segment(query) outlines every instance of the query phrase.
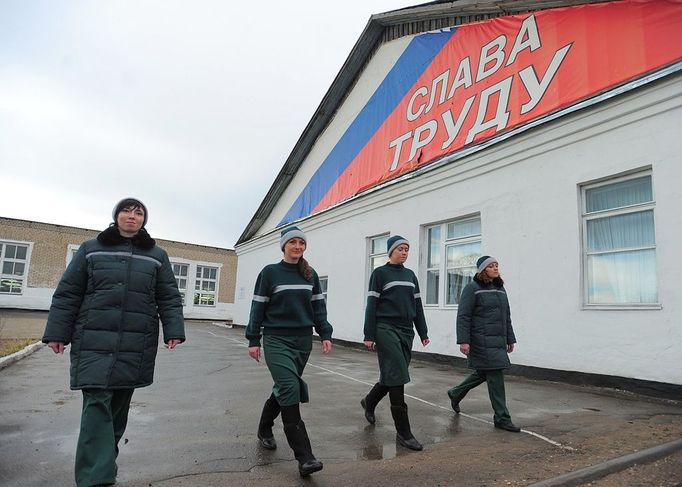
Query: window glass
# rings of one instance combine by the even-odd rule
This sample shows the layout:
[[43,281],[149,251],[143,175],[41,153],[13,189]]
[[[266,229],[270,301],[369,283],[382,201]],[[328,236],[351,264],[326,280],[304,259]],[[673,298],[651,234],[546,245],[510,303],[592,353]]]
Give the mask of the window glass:
[[27,273],[27,267],[28,245],[16,244],[15,243],[1,242],[0,245],[0,293],[21,294],[24,287]]
[[585,207],[583,215],[584,225],[584,239],[583,246],[586,288],[585,295],[587,304],[627,305],[654,304],[658,301],[656,258],[655,227],[651,175],[646,175],[592,187],[583,187]]
[[[427,249],[426,264],[426,290],[425,305],[438,305],[442,302],[446,305],[454,305],[458,304],[462,289],[470,282],[475,272],[475,263],[481,254],[481,217],[469,218],[454,220],[426,228]],[[445,276],[445,283],[440,278],[441,274]],[[441,235],[447,235],[444,240]]]
[[215,267],[202,266],[198,265],[196,273],[197,280],[195,282],[194,304],[200,306],[215,306],[216,302],[216,294],[218,274],[218,269]]
[[589,213],[639,204],[653,201],[653,195],[650,175],[587,189],[586,190],[586,212]]

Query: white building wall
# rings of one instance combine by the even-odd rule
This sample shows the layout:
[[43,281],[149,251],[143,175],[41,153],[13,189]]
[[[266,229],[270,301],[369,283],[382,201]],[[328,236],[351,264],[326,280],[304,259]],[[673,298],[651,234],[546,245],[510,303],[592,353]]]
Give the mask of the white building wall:
[[[682,207],[681,170],[682,138],[678,133],[682,119],[682,76],[672,77],[529,131],[456,162],[365,196],[299,223],[310,239],[306,257],[321,275],[329,275],[328,301],[329,319],[334,326],[336,338],[362,342],[365,287],[367,280],[367,238],[385,232],[403,235],[413,243],[407,265],[418,273],[423,293],[425,287],[423,225],[477,213],[481,215],[483,252],[498,257],[506,283],[518,345],[511,358],[515,364],[682,384],[682,360],[677,346],[682,340],[682,293],[678,281],[682,266],[678,251],[682,235],[679,212]],[[580,184],[642,168],[651,168],[654,192],[660,306],[647,309],[584,309],[583,302]],[[276,231],[236,247],[239,259],[234,322],[246,324],[255,278],[262,267],[281,258]],[[426,308],[431,343],[426,352],[460,356],[454,333],[455,309]],[[415,340],[415,351],[422,346]]]

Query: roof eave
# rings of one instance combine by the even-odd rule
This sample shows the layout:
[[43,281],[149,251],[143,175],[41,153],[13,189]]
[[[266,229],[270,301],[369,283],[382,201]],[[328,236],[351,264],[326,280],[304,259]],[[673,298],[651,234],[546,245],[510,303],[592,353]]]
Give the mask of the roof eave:
[[264,223],[319,136],[328,124],[363,68],[367,60],[376,48],[386,27],[408,21],[434,19],[455,15],[477,15],[495,13],[511,14],[521,12],[604,1],[609,0],[470,0],[448,1],[437,0],[432,2],[372,15],[366,26],[315,112],[299,138],[263,200],[236,243],[237,246],[253,237]]

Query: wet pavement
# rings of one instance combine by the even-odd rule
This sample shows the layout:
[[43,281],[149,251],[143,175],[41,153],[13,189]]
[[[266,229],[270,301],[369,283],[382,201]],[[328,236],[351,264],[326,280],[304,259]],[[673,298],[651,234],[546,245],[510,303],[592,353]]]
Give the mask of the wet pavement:
[[[444,364],[414,361],[411,367],[412,382],[405,387],[414,435],[425,445],[425,452],[411,452],[397,445],[387,397],[377,408],[377,425],[367,425],[358,402],[378,378],[375,353],[337,346],[330,355],[323,355],[317,342],[304,376],[310,387],[311,403],[301,406],[315,454],[325,463],[325,470],[301,481],[278,419],[274,431],[280,448],[273,452],[260,450],[254,434],[263,402],[270,393],[271,379],[264,362],[256,363],[248,357],[242,328],[230,329],[209,324],[192,324],[187,327],[188,342],[171,351],[160,347],[154,385],[134,392],[128,427],[120,448],[118,485],[126,486],[311,485],[445,485],[525,485],[682,437],[682,410],[680,403],[592,388],[507,377],[507,399],[514,421],[525,430],[520,435],[493,429],[492,414],[485,384],[476,389],[462,402],[462,415],[453,414],[445,390],[463,379],[469,371]],[[82,394],[68,390],[68,355],[56,356],[47,347],[0,371],[0,486],[73,486],[72,473]],[[670,486],[682,481],[682,465],[677,468],[678,454],[670,470]]]

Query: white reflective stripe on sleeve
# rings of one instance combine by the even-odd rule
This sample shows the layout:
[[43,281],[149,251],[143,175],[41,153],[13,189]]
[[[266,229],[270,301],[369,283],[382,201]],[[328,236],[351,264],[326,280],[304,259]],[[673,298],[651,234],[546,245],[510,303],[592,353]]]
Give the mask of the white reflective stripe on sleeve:
[[484,293],[501,293],[506,294],[506,292],[502,290],[479,290],[475,291],[475,294]]
[[270,298],[265,296],[254,295],[253,297],[253,301],[266,303],[270,301]]
[[390,282],[385,285],[384,286],[382,290],[384,291],[392,287],[399,286],[403,286],[415,288],[415,284],[413,282],[407,281],[393,281],[391,282]]
[[300,284],[296,285],[280,285],[275,287],[272,294],[287,290],[305,290],[312,291],[313,287],[312,285]]
[[367,295],[368,297],[372,297],[379,298],[380,297],[380,293],[373,291],[368,291]]
[[324,299],[324,295],[322,294],[316,294],[318,295],[314,295],[311,297],[311,301],[319,300],[323,300]]
[[415,293],[414,295],[415,299],[421,299],[421,297],[420,293]]

